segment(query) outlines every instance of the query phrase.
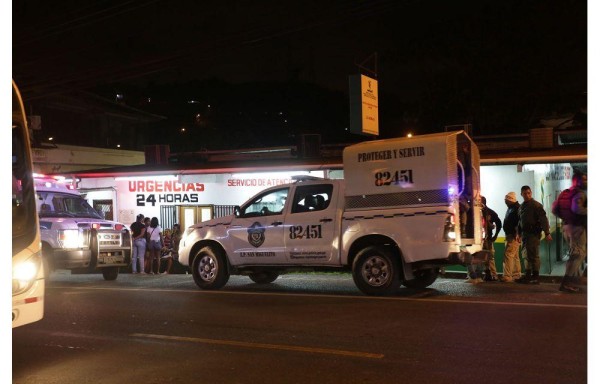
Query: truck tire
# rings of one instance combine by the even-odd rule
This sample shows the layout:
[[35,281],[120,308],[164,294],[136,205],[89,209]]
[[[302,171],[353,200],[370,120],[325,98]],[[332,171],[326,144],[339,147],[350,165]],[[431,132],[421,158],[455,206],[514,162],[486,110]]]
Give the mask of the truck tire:
[[226,258],[220,250],[210,246],[206,246],[199,251],[194,258],[192,269],[193,278],[197,286],[202,289],[209,290],[218,289],[224,286],[229,279],[229,271],[228,271]]
[[388,295],[396,293],[400,285],[400,267],[399,261],[388,248],[381,246],[370,246],[359,251],[353,263],[352,271],[353,279],[357,287],[364,293],[368,295]]
[[102,273],[105,280],[110,281],[116,280],[119,274],[119,267],[104,267],[106,268],[102,268]]
[[418,289],[423,289],[433,284],[439,275],[439,271],[436,267],[432,269],[428,269],[417,271],[414,274],[415,278],[411,280],[407,280],[402,283],[405,287],[409,288]]
[[249,277],[252,281],[258,284],[267,284],[271,283],[277,279],[279,275],[279,273],[272,271],[264,271],[262,272],[250,273]]

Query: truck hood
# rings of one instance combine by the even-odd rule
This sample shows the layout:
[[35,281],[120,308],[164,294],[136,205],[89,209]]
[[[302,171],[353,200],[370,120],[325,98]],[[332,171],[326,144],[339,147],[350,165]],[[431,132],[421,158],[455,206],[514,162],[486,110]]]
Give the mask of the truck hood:
[[118,230],[127,229],[128,227],[123,224],[118,222],[91,218],[41,218],[39,219],[41,226],[48,228],[53,227],[57,227],[63,229],[91,228],[93,224],[99,224],[100,226],[99,230]]
[[213,227],[221,225],[229,225],[234,217],[234,215],[228,215],[230,216],[226,216],[209,220],[194,224],[190,228],[200,229],[205,228]]

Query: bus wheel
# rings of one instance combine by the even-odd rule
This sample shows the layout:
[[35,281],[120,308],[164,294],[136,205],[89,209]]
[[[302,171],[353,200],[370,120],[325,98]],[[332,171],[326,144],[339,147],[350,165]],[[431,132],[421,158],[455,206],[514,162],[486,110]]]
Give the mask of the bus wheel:
[[109,281],[116,280],[119,274],[119,267],[105,267],[107,268],[102,268],[102,273],[105,280]]
[[352,273],[355,284],[362,292],[368,295],[388,295],[396,293],[400,283],[399,277],[400,273],[399,261],[388,248],[381,246],[370,246],[360,250],[353,262]]

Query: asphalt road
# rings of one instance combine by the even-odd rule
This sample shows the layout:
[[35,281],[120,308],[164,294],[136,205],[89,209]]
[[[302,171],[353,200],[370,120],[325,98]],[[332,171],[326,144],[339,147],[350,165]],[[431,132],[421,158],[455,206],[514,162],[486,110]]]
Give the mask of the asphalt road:
[[42,321],[13,330],[12,367],[13,383],[309,383],[587,383],[587,294],[571,295],[558,292],[556,283],[531,286],[488,282],[474,286],[457,279],[440,279],[424,292],[401,289],[396,296],[381,298],[365,296],[356,289],[349,275],[304,274],[286,275],[269,285],[257,285],[245,277],[234,276],[221,291],[202,291],[196,288],[190,275],[148,276],[121,274],[117,281],[105,282],[100,275],[73,275],[58,271],[47,282],[46,311]]

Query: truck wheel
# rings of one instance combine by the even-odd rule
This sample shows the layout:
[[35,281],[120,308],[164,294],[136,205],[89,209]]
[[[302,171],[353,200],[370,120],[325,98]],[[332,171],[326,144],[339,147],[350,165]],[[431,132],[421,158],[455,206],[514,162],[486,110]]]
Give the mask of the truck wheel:
[[106,268],[102,268],[102,273],[105,280],[110,281],[116,280],[119,274],[119,267],[104,267]]
[[391,253],[389,249],[381,246],[369,246],[360,251],[357,255],[353,263],[352,273],[355,284],[362,292],[368,295],[389,295],[396,292],[400,284],[399,274],[400,274],[399,260]]
[[416,271],[414,274],[415,278],[411,280],[404,281],[403,285],[408,288],[419,289],[423,289],[433,284],[439,275],[439,271],[436,267],[432,269],[428,269]]
[[226,262],[226,258],[220,250],[208,246],[201,249],[194,258],[192,269],[193,278],[198,287],[208,290],[221,288],[226,284],[229,279],[229,273]]
[[279,274],[279,273],[271,271],[265,271],[261,272],[251,273],[249,276],[252,281],[258,284],[266,284],[270,283],[274,281],[278,278]]

